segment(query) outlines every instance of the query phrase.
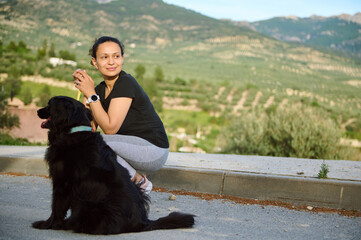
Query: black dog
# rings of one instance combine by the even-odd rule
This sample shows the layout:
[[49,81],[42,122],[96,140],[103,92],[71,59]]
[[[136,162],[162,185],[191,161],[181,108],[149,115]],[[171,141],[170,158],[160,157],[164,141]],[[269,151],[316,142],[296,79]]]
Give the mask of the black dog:
[[[83,104],[71,98],[59,96],[51,99],[46,107],[38,110],[38,116],[42,119],[48,119],[41,126],[49,129],[48,137],[49,143],[45,158],[49,166],[49,171],[53,186],[52,201],[52,212],[50,217],[45,221],[34,222],[32,227],[40,229],[55,229],[72,230],[79,233],[98,234],[113,234],[161,229],[188,228],[194,226],[194,215],[175,212],[155,221],[149,220],[147,215],[149,199],[131,180],[127,170],[117,163],[115,154],[105,142],[100,134],[92,132],[90,127],[91,113]],[[71,209],[71,216],[66,219],[67,210]]]

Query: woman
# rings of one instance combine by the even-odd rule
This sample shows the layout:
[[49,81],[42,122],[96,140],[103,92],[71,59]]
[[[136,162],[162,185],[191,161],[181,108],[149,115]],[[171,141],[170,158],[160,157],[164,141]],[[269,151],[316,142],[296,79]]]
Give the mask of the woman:
[[111,37],[103,36],[95,41],[94,46],[88,51],[92,58],[90,63],[102,74],[104,81],[94,88],[94,81],[85,70],[78,69],[73,73],[74,81],[76,88],[84,94],[83,102],[92,112],[94,120],[93,125],[95,129],[99,126],[104,132],[103,138],[114,151],[117,155],[117,161],[129,171],[131,179],[148,195],[152,188],[152,183],[148,180],[144,174],[140,175],[135,169],[139,171],[155,171],[159,169],[163,166],[167,159],[169,151],[169,145],[166,133],[162,122],[155,110],[147,95],[133,77],[122,70],[122,66],[124,62],[124,46],[118,39]]

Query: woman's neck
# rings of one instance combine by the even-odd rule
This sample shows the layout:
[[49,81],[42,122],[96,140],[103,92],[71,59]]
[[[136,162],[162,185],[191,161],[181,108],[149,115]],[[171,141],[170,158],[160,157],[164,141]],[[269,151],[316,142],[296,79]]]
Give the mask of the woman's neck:
[[109,78],[105,79],[104,77],[104,79],[106,86],[107,89],[108,87],[108,90],[112,90],[113,87],[117,79],[118,79],[119,75],[115,76],[117,77]]

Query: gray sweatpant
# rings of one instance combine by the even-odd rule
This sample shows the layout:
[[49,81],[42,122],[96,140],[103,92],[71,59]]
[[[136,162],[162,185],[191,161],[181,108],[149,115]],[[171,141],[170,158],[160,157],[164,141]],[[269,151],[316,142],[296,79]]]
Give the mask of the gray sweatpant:
[[151,172],[159,170],[165,163],[168,157],[169,149],[167,148],[161,148],[139,137],[133,136],[114,134],[116,135],[109,135],[101,134],[104,140],[113,150],[116,153],[118,162],[129,171],[130,177],[133,178],[137,170],[147,172]]

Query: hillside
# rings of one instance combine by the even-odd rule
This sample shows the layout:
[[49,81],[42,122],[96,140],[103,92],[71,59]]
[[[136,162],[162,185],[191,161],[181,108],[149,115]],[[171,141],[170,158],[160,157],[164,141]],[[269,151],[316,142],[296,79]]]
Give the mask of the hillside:
[[129,0],[107,1],[102,4],[92,0],[39,0],[35,1],[19,0],[9,0],[0,2],[0,16],[1,36],[4,42],[11,40],[25,40],[29,45],[40,46],[42,38],[52,39],[58,46],[64,47],[73,44],[80,45],[84,44],[88,45],[95,37],[102,35],[111,35],[123,39],[125,43],[141,43],[163,45],[179,42],[193,40],[200,41],[213,37],[245,35],[252,37],[261,38],[261,35],[246,28],[239,27],[201,15],[201,14],[172,5],[166,4],[160,0]]
[[[56,50],[66,49],[74,52],[81,67],[89,67],[87,52],[94,38],[101,35],[113,35],[123,40],[126,46],[126,60],[125,69],[132,73],[137,64],[144,64],[147,69],[146,75],[151,75],[155,66],[161,66],[167,78],[172,79],[179,77],[188,81],[192,79],[209,82],[223,83],[228,82],[241,86],[251,84],[265,91],[275,91],[285,94],[286,88],[315,93],[327,99],[351,99],[356,105],[348,105],[350,112],[361,103],[358,88],[361,79],[361,69],[358,61],[300,45],[288,44],[265,36],[253,31],[246,27],[236,26],[230,22],[213,19],[183,8],[167,4],[160,0],[125,0],[109,1],[77,0],[9,0],[0,2],[0,36],[5,45],[12,41],[18,42],[23,39],[29,47],[35,50],[42,45],[44,38],[55,45]],[[276,18],[268,22],[284,26],[278,21],[283,21],[285,27],[290,22],[306,21],[293,31],[294,34],[303,34],[313,23],[321,24],[322,21],[314,19],[300,19]],[[338,18],[331,18],[317,28],[326,30],[325,26],[335,26],[343,21]],[[331,41],[341,41],[335,36],[328,36]],[[350,28],[354,28],[358,24],[350,22]]]
[[343,51],[355,56],[361,57],[361,13],[358,13],[352,16],[344,14],[344,15],[329,17],[324,17],[314,16],[307,18],[299,18],[294,16],[284,17],[278,17],[267,20],[250,23],[250,26],[257,31],[268,36],[270,36],[285,42],[296,42],[305,44],[311,46],[326,48]]
[[[9,0],[0,2],[0,35],[4,48],[12,41],[17,42],[23,39],[35,54],[45,39],[50,43],[54,43],[56,52],[65,48],[75,54],[78,66],[89,71],[98,83],[100,79],[89,64],[88,50],[94,38],[103,35],[112,35],[121,39],[125,44],[126,50],[124,70],[134,75],[136,66],[141,63],[146,69],[145,79],[153,78],[154,69],[159,66],[163,69],[165,80],[156,86],[163,96],[164,117],[170,136],[179,132],[203,136],[196,145],[209,152],[216,151],[216,138],[227,118],[231,115],[237,115],[254,107],[270,108],[288,103],[300,103],[314,106],[327,111],[330,118],[336,120],[341,127],[361,140],[361,65],[357,60],[300,44],[287,43],[261,34],[243,26],[237,26],[231,22],[213,19],[183,8],[167,4],[160,0],[133,0],[101,1],[101,4],[92,0]],[[29,66],[45,77],[57,78],[61,80],[72,81],[71,74],[75,67],[65,66],[53,68],[43,60],[41,64],[34,60]],[[24,61],[13,60],[10,53],[3,53],[1,71],[14,65],[23,67]],[[24,92],[27,88],[39,95],[43,84],[28,81],[23,83]],[[52,93],[63,94],[64,89],[51,89]],[[173,145],[176,150],[178,145],[176,140]],[[74,91],[68,94],[74,97]],[[35,80],[41,78],[36,75]]]

